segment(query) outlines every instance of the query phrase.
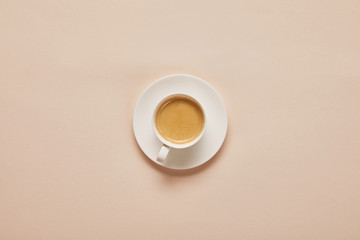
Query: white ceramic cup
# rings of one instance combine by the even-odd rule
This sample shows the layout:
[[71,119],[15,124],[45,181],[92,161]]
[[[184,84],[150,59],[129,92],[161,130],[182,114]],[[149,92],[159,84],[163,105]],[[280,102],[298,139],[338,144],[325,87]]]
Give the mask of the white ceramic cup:
[[[198,142],[201,138],[202,137],[206,127],[206,118],[204,110],[201,104],[194,97],[184,94],[179,94],[172,94],[167,96],[160,101],[157,105],[153,113],[152,122],[153,129],[155,134],[158,138],[163,144],[161,148],[157,157],[157,161],[161,163],[164,163],[171,148],[180,149],[184,149],[192,146]],[[157,129],[155,122],[156,114],[158,110],[158,109],[162,104],[162,103],[175,96],[178,96],[188,98],[197,103],[201,110],[203,114],[204,118],[204,126],[201,133],[197,138],[190,142],[182,144],[179,144],[173,143],[167,140],[161,136]]]

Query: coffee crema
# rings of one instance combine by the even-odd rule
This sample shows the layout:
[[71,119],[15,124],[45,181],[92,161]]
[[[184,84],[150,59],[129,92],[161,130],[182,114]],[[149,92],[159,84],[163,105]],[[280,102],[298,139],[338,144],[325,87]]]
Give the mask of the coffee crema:
[[158,108],[155,117],[155,125],[159,133],[163,138],[172,143],[177,144],[185,144],[194,141],[202,133],[205,123],[205,119],[204,114],[199,104],[190,98],[185,96],[174,96],[164,100]]

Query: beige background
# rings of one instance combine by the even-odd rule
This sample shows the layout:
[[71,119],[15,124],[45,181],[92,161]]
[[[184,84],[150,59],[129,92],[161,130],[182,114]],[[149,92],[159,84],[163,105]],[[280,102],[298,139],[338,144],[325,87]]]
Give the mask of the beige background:
[[[55,1],[22,1],[0,0],[0,240],[77,239],[293,239],[360,239],[360,1],[306,1],[189,1],[87,1],[83,0]],[[132,132],[132,114],[137,99],[146,86],[158,78],[171,73],[187,73],[201,77],[214,86],[223,97],[229,116],[229,131],[224,146],[215,158],[200,168],[185,172],[167,171],[156,166],[139,150]]]

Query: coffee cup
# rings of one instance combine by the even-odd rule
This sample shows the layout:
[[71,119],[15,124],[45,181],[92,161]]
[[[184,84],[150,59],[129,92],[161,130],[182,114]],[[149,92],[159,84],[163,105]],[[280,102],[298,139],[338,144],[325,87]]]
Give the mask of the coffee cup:
[[157,157],[157,161],[163,163],[165,162],[168,154],[171,149],[185,149],[190,147],[197,143],[202,137],[206,127],[206,119],[204,110],[200,103],[194,97],[184,94],[172,94],[162,99],[157,105],[153,113],[152,124],[154,132],[157,137],[163,144]]

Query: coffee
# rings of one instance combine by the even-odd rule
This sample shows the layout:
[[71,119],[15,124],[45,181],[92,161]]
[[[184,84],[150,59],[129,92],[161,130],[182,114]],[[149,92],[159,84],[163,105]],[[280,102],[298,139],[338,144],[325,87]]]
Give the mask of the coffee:
[[190,98],[185,96],[174,96],[167,99],[161,103],[157,110],[155,117],[155,125],[159,133],[163,138],[172,143],[177,144],[185,144],[191,142],[197,138],[202,133],[205,123],[205,119],[204,114],[199,104]]

